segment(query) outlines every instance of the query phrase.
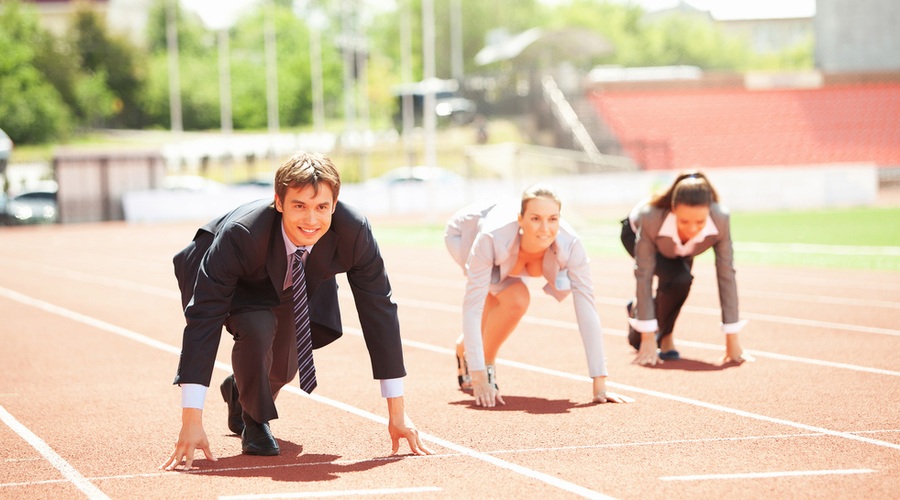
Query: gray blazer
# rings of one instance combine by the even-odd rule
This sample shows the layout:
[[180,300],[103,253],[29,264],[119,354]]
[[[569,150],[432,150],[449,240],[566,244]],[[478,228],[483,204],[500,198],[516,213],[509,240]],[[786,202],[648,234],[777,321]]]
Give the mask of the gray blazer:
[[[517,260],[520,240],[516,207],[503,205],[466,206],[448,221],[445,232],[445,242],[452,257],[463,269],[467,277],[467,282],[463,306],[463,330],[467,362],[470,370],[485,370],[481,325],[484,304],[488,294],[506,279]],[[544,291],[560,301],[572,293],[577,321],[586,354],[590,376],[607,376],[601,325],[595,305],[589,261],[585,248],[575,232],[565,221],[561,221],[557,238],[545,254],[542,266],[543,276],[547,281]]]
[[[655,305],[652,292],[652,285],[656,262],[657,253],[669,258],[680,257],[675,254],[675,242],[669,237],[660,237],[659,232],[664,220],[671,211],[652,206],[648,204],[640,208],[635,219],[630,220],[636,233],[635,250],[635,268],[637,308],[636,315],[638,320],[642,321],[655,319]],[[690,259],[712,247],[715,254],[715,262],[723,324],[738,323],[738,300],[733,259],[733,248],[730,232],[730,219],[728,211],[717,203],[710,205],[710,216],[719,233],[708,236],[694,247]]]

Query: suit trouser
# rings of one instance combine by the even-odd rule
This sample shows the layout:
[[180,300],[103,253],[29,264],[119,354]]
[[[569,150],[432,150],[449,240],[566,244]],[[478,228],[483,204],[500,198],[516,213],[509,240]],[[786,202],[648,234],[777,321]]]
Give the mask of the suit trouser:
[[296,376],[298,367],[295,329],[290,295],[284,294],[280,305],[273,309],[233,314],[225,321],[225,327],[232,335],[235,341],[232,351],[232,361],[235,382],[243,410],[256,422],[267,422],[278,417],[274,401],[282,387],[290,382]]
[[[668,258],[657,252],[654,274],[657,278],[657,289],[654,299],[658,329],[656,337],[658,346],[661,342],[662,338],[672,333],[676,320],[689,293],[693,278],[691,273],[693,257],[684,257]],[[621,238],[623,245],[630,255],[634,258],[636,236],[627,218],[622,221]]]

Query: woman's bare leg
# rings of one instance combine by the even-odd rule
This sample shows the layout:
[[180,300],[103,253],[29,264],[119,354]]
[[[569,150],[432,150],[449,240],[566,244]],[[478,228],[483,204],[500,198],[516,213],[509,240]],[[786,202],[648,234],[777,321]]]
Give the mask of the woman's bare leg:
[[496,295],[488,294],[485,304],[482,320],[482,330],[485,364],[494,365],[500,347],[513,331],[527,310],[530,302],[530,294],[526,285],[522,281],[511,285]]

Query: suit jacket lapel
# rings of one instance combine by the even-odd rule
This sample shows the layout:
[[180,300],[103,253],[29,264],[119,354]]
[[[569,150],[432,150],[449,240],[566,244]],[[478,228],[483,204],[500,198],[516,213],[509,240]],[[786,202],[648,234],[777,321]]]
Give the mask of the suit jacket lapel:
[[287,269],[287,257],[285,249],[285,245],[281,228],[282,219],[279,213],[274,219],[266,263],[267,272],[275,290],[280,294],[283,290]]
[[338,244],[339,238],[335,231],[329,230],[315,244],[307,260],[305,270],[307,282],[308,293],[311,297],[314,293],[318,284],[322,283],[329,275],[328,263],[333,262],[333,258]]

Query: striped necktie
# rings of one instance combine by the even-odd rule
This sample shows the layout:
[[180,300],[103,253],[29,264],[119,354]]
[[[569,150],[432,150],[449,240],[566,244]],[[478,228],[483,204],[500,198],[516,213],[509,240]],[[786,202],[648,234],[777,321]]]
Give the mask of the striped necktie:
[[309,394],[314,390],[317,384],[312,352],[312,345],[306,282],[302,259],[305,249],[298,249],[294,255],[292,267],[293,308],[296,330],[299,382],[301,389]]

